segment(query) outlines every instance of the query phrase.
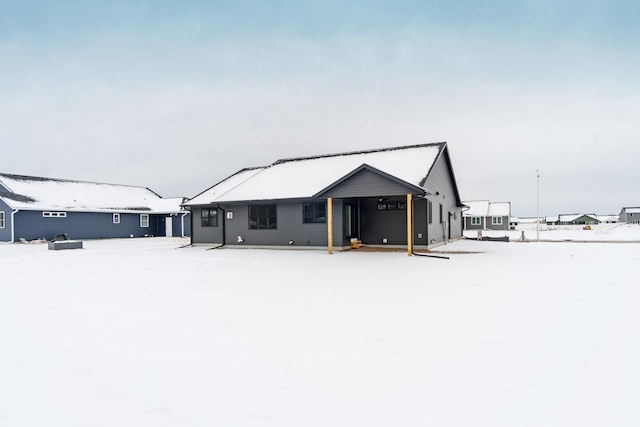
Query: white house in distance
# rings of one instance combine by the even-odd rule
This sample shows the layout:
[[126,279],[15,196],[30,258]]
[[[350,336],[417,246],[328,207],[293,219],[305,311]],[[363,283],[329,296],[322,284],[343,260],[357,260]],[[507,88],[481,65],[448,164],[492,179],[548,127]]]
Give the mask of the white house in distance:
[[491,202],[487,200],[481,200],[477,201],[465,201],[462,203],[470,208],[463,212],[464,224],[465,230],[481,230],[485,229],[494,230],[509,230],[510,215],[511,211],[510,202]]

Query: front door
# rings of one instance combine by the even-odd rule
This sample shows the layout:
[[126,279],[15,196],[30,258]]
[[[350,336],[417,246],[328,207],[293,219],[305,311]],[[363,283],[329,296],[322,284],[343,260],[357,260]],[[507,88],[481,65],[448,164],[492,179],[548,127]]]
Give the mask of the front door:
[[172,228],[172,217],[166,217],[165,220],[165,236],[168,237],[173,237]]
[[346,239],[349,240],[353,238],[359,239],[359,217],[358,206],[355,204],[350,204],[348,202],[345,206],[345,214],[344,218],[345,234]]

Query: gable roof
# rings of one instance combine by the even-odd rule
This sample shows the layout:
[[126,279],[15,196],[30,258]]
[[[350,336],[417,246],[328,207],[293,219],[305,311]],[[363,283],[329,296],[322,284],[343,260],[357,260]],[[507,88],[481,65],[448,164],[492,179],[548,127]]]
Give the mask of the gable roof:
[[129,212],[152,213],[167,213],[180,212],[180,205],[184,202],[184,198],[163,198],[148,188],[142,187],[110,184],[73,180],[17,175],[0,173],[0,197],[11,209],[28,210],[74,211],[97,212]]
[[462,203],[470,208],[462,213],[464,217],[477,217],[500,216],[509,216],[511,213],[511,209],[510,202],[491,202],[487,200],[481,200],[477,201],[466,201]]
[[291,158],[278,160],[268,166],[241,170],[191,199],[185,205],[192,206],[226,202],[311,198],[318,195],[361,167],[366,166],[385,176],[390,177],[410,187],[416,187],[425,192],[424,183],[435,162],[446,149],[446,142],[424,144],[306,157]]
[[621,213],[640,213],[640,207],[623,207]]
[[470,208],[463,212],[463,216],[470,217],[482,217],[487,216],[490,201],[486,200],[480,200],[478,201],[465,201],[462,203]]

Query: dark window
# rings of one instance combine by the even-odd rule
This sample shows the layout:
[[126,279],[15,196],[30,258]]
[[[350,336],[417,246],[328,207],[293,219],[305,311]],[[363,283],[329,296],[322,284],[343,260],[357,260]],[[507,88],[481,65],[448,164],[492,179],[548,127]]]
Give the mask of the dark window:
[[249,205],[249,229],[277,229],[277,223],[276,204],[272,205]]
[[431,201],[427,200],[428,219],[428,224],[432,224],[432,203]]
[[218,210],[214,208],[207,208],[201,210],[201,227],[218,227]]
[[406,210],[406,202],[398,201],[392,201],[388,202],[378,202],[377,205],[377,209],[380,210]]
[[441,203],[439,206],[439,213],[440,223],[442,223],[444,222],[443,211],[443,206]]
[[316,203],[303,203],[303,223],[326,223],[326,204],[323,202]]

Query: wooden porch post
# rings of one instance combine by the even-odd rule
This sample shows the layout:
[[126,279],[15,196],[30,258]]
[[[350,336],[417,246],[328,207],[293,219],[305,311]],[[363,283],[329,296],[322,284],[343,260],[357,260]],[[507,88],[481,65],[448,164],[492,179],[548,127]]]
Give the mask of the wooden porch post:
[[333,228],[332,221],[333,223],[332,212],[332,198],[328,198],[327,201],[327,221],[328,243],[328,254],[332,254],[333,250]]
[[412,194],[407,194],[406,213],[407,211],[407,248],[408,256],[412,256],[412,237],[413,233],[412,226]]

